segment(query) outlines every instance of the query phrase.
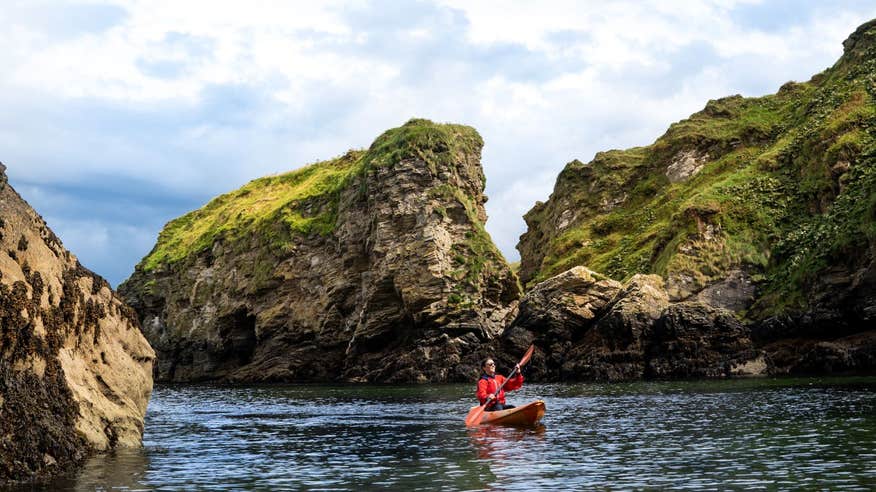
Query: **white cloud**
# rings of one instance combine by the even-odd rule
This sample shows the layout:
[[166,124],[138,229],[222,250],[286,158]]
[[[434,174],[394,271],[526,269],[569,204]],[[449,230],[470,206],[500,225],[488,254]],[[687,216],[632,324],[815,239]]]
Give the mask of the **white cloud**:
[[[559,2],[437,0],[433,2],[199,2],[122,0],[115,2],[57,2],[18,4],[0,12],[3,76],[0,83],[0,150],[13,182],[71,188],[65,200],[83,199],[82,187],[135,187],[135,196],[150,187],[180,204],[154,210],[148,226],[136,221],[93,224],[87,215],[56,214],[64,205],[40,198],[45,213],[58,219],[57,230],[76,238],[81,230],[105,230],[104,242],[73,239],[83,258],[95,250],[112,257],[112,246],[126,243],[124,227],[141,228],[152,242],[160,224],[188,210],[194,197],[203,200],[263,175],[282,171],[368,145],[381,132],[414,116],[474,125],[487,141],[482,160],[488,180],[488,227],[508,259],[517,258],[513,246],[525,228],[521,215],[538,199],[546,199],[563,164],[575,158],[587,161],[599,150],[649,144],[672,123],[703,107],[708,99],[732,94],[757,95],[773,92],[788,79],[805,79],[827,67],[841,54],[841,41],[858,25],[876,15],[874,8],[851,2],[793,4],[728,0],[677,2]],[[122,275],[118,262],[111,267],[114,284]]]

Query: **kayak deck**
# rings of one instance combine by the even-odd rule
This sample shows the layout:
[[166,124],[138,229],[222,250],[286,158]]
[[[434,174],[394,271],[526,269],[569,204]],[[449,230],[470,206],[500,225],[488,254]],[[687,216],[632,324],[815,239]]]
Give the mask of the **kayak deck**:
[[518,426],[534,426],[544,416],[546,409],[544,402],[539,400],[521,406],[510,409],[488,412],[484,412],[479,424]]

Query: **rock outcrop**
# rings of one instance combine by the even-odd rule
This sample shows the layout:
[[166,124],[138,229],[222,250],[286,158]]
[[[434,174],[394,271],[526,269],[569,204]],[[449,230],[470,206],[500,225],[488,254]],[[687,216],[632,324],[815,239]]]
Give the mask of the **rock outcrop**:
[[523,353],[530,343],[535,343],[545,355],[533,361],[534,373],[554,379],[559,379],[558,370],[575,340],[579,340],[596,318],[621,289],[621,284],[582,267],[576,267],[537,285],[521,300],[518,313],[505,338],[513,341],[505,352],[512,354]]
[[668,298],[663,286],[663,279],[654,275],[635,275],[624,287],[607,308],[605,314],[594,328],[570,352],[563,366],[563,374],[574,379],[586,379],[615,381],[641,378],[646,375],[647,351],[649,342],[652,338],[654,325],[668,305]]
[[484,229],[484,177],[480,165],[481,137],[470,127],[413,120],[380,136],[367,151],[357,151],[283,175],[256,180],[167,225],[156,246],[119,290],[138,312],[146,336],[159,353],[156,378],[166,380],[423,382],[469,380],[475,375],[481,347],[503,330],[520,294],[516,278]]
[[118,298],[103,279],[81,266],[28,204],[8,185],[4,167],[0,164],[0,481],[40,479],[71,469],[93,451],[140,445],[146,408],[152,388],[152,367],[154,353],[140,331],[135,313]]
[[530,375],[542,380],[577,380],[620,381],[647,378],[667,379],[673,378],[722,377],[740,374],[764,374],[763,353],[754,348],[749,331],[730,311],[698,302],[670,302],[662,277],[655,275],[636,275],[623,286],[583,267],[576,267],[539,284],[522,298],[518,315],[499,343],[500,352],[518,353],[534,342],[541,352],[529,369]]
[[750,337],[750,331],[729,311],[698,302],[683,302],[669,306],[655,325],[649,353],[646,377],[663,379],[670,378],[711,378],[742,374],[764,374],[763,355],[754,347]]
[[[683,337],[693,336],[683,325],[698,326],[699,332],[726,331],[739,334],[741,346],[728,339],[697,342],[696,347],[742,354],[750,341],[763,352],[763,360],[743,370],[764,366],[770,374],[874,371],[873,332],[876,322],[876,135],[876,20],[858,28],[844,43],[844,56],[833,66],[804,83],[788,82],[774,95],[757,98],[734,96],[708,102],[703,110],[676,124],[650,146],[598,153],[591,162],[572,161],[561,172],[548,202],[538,203],[525,216],[528,228],[517,246],[521,254],[520,279],[533,292],[546,280],[576,266],[585,266],[621,282],[640,274],[661,275],[668,301],[678,313],[657,324]],[[620,320],[609,332],[605,320],[598,320],[589,333],[593,349],[577,348],[569,369],[579,377],[618,378],[643,371],[654,377],[682,375],[687,371],[675,362],[655,363],[620,354],[642,352],[641,346],[626,344],[637,329],[633,320]],[[731,312],[746,330],[725,316],[691,310],[696,303]],[[611,374],[601,373],[599,357],[620,360]],[[709,371],[690,368],[689,376],[709,375]],[[688,357],[676,351],[674,359]]]

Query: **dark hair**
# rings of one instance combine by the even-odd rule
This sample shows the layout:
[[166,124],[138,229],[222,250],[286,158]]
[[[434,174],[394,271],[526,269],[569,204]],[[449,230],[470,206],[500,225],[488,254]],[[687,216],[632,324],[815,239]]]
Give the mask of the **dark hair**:
[[487,362],[495,359],[492,357],[486,357],[482,362],[481,366],[482,368],[486,366]]

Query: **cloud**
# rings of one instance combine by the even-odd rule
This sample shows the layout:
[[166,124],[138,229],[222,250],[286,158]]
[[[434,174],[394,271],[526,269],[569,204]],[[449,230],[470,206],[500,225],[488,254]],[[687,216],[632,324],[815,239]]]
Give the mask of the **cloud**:
[[672,123],[702,108],[708,99],[739,93],[750,96],[772,93],[786,80],[804,80],[833,63],[841,53],[841,40],[876,13],[866,2],[769,2],[724,0],[685,2],[554,2],[547,6],[527,1],[318,2],[309,4],[265,1],[234,3],[120,0],[107,2],[15,3],[1,11],[4,77],[0,81],[0,152],[12,182],[86,264],[118,284],[151,247],[163,223],[257,177],[290,169],[367,146],[382,132],[414,116],[473,125],[485,139],[483,158],[489,196],[487,228],[510,261],[518,257],[513,245],[525,228],[521,214],[550,194],[556,175],[570,159],[590,160],[596,151],[650,144]]
[[61,239],[65,246],[77,255],[83,265],[103,275],[114,285],[130,275],[134,265],[151,250],[157,238],[157,231],[168,221],[178,215],[180,210],[190,210],[200,206],[199,200],[167,193],[142,182],[127,182],[114,176],[107,176],[88,185],[48,185],[31,183],[19,180],[14,185],[19,193],[36,210],[41,213],[49,226]]
[[87,33],[101,33],[123,22],[128,15],[124,8],[114,5],[106,5],[87,3],[61,3],[37,0],[4,2],[4,7],[0,14],[0,20],[6,26],[26,25],[35,33],[57,41],[73,39]]
[[44,219],[68,249],[74,252],[82,265],[102,275],[115,287],[133,271],[133,265],[151,250],[157,237],[154,233],[154,224],[145,224],[141,226],[94,220],[48,216]]

